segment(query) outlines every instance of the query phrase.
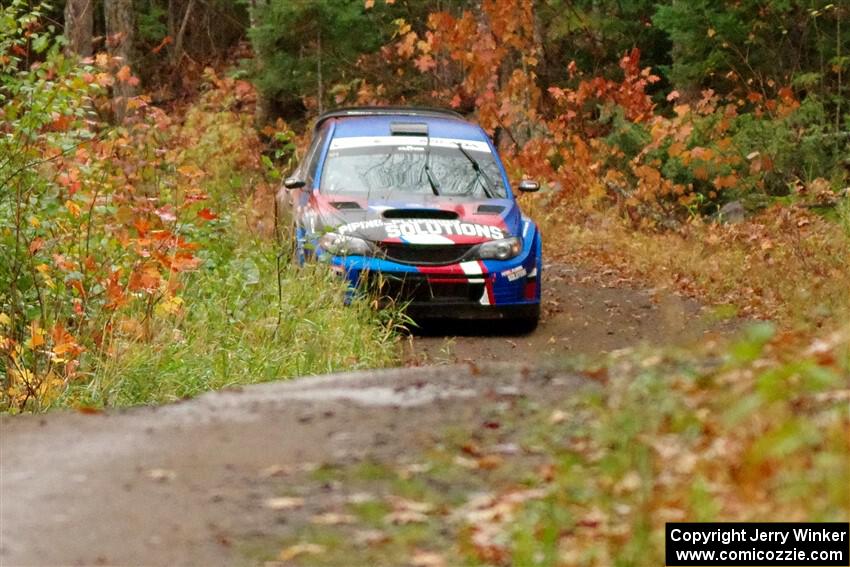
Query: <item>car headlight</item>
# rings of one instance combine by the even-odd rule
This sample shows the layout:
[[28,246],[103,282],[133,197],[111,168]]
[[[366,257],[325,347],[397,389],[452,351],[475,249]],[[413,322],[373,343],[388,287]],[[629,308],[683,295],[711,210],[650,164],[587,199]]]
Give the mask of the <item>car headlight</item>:
[[481,259],[489,259],[506,260],[516,257],[522,250],[522,241],[517,237],[508,238],[486,242],[480,245],[478,250],[478,254]]
[[320,247],[331,254],[336,255],[369,255],[372,251],[371,245],[365,240],[357,237],[337,234],[339,233],[330,232],[321,236],[318,241]]

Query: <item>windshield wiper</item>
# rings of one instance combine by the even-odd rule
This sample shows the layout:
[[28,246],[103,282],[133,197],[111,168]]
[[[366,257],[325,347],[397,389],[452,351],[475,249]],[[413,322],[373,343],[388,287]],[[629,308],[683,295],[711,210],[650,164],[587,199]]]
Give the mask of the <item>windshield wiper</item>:
[[480,177],[483,177],[486,183],[481,185],[485,193],[488,198],[495,198],[489,187],[494,187],[490,179],[480,166],[479,162],[476,160],[463,148],[461,143],[457,143],[456,146],[471,163],[476,173],[475,179],[473,181],[473,187]]
[[430,152],[431,145],[430,144],[430,135],[426,133],[426,162],[424,167],[426,175],[430,185],[432,191],[435,196],[440,196],[439,185],[431,173],[430,160],[431,153]]

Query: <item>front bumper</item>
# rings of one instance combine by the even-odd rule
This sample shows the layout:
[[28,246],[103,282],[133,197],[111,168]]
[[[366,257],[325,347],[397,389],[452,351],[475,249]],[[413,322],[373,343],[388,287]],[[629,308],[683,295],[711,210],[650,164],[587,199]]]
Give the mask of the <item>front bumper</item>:
[[538,317],[540,312],[540,303],[534,303],[507,305],[446,304],[432,304],[412,303],[407,308],[406,313],[413,319],[417,321],[437,319],[501,320],[530,319]]
[[529,318],[539,311],[540,295],[540,238],[535,234],[532,238],[524,239],[524,250],[515,258],[506,261],[492,260],[478,260],[438,266],[404,264],[380,258],[359,256],[342,257],[326,255],[323,259],[329,262],[333,270],[348,279],[352,296],[359,291],[365,290],[379,297],[382,303],[401,303],[407,305],[407,313],[415,318],[445,318],[486,319]]

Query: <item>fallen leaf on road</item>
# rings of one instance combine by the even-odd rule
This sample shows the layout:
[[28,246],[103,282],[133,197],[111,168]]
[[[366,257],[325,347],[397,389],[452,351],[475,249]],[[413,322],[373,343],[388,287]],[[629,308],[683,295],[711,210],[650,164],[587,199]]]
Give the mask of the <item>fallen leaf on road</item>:
[[176,472],[172,470],[164,469],[151,469],[148,473],[148,477],[155,481],[160,482],[164,482],[174,480],[176,477]]
[[309,473],[316,471],[321,466],[317,463],[312,463],[309,462],[300,464],[297,468],[300,472]]
[[305,499],[297,497],[276,497],[274,498],[269,498],[264,501],[264,506],[270,509],[279,511],[296,509],[302,507]]
[[554,410],[549,418],[549,422],[554,425],[559,424],[565,421],[567,417],[566,411],[558,410]]
[[492,452],[497,454],[506,455],[514,455],[520,453],[521,449],[517,444],[513,443],[503,443],[491,447]]
[[479,446],[472,442],[469,442],[462,445],[461,449],[465,454],[473,456],[481,456],[481,451]]
[[421,513],[427,513],[433,511],[434,507],[429,503],[410,500],[398,497],[389,497],[388,499],[394,510],[400,510],[411,511]]
[[458,455],[454,457],[453,462],[457,465],[463,468],[472,469],[477,469],[478,465],[476,460]]
[[318,525],[330,525],[351,524],[357,520],[354,516],[347,514],[343,514],[330,512],[313,516],[310,521],[312,523]]
[[476,460],[477,468],[484,470],[492,470],[498,468],[504,462],[503,458],[497,455],[486,455]]
[[354,541],[360,545],[376,545],[388,542],[390,538],[386,533],[379,530],[358,530],[354,535]]
[[427,522],[428,518],[425,514],[418,512],[406,510],[399,510],[401,511],[391,512],[384,517],[384,521],[389,524],[400,525],[405,525],[413,523],[422,523]]
[[413,554],[410,564],[415,567],[445,567],[446,563],[444,558],[440,554],[426,551],[416,550]]
[[291,467],[284,466],[280,465],[271,465],[261,470],[259,474],[261,478],[268,478],[281,476],[285,476],[291,473],[292,471]]
[[348,504],[361,504],[375,501],[376,499],[374,495],[370,493],[364,492],[359,492],[351,494],[347,499]]
[[384,522],[399,525],[404,525],[412,523],[422,523],[427,521],[428,517],[426,514],[433,511],[434,507],[428,503],[415,501],[393,496],[387,499],[394,510],[384,517]]
[[431,464],[414,463],[400,468],[398,472],[400,478],[406,480],[417,474],[425,473],[431,470]]
[[553,464],[549,463],[546,463],[539,466],[536,471],[539,477],[545,482],[550,482],[554,479],[556,470]]
[[288,561],[303,555],[315,555],[324,553],[325,547],[317,544],[309,543],[300,543],[284,549],[278,554],[278,559],[282,561]]

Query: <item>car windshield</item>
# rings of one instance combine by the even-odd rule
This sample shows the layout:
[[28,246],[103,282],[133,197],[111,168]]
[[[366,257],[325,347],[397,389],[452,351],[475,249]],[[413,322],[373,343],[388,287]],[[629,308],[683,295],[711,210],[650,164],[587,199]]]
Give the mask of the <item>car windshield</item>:
[[429,144],[427,137],[390,136],[370,138],[338,138],[333,140],[326,157],[321,177],[320,191],[327,193],[364,193],[378,199],[407,194],[431,194],[438,193],[443,196],[464,197],[472,199],[506,198],[506,191],[500,170],[488,144],[483,142],[432,137]]

